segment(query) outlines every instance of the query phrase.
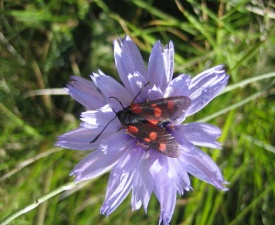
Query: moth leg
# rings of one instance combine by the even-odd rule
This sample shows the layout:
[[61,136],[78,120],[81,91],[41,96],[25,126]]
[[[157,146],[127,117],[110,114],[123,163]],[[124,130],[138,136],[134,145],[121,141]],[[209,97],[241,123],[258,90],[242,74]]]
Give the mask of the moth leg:
[[141,146],[146,149],[144,150],[147,151],[150,149],[150,148],[151,147],[142,141],[137,140],[137,145]]

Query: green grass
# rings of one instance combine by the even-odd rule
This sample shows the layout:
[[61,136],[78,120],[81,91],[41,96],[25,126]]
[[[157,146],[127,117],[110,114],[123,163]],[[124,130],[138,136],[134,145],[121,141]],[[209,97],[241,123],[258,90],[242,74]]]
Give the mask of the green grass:
[[4,224],[9,220],[14,224],[98,224],[102,225],[109,224],[157,224],[159,216],[159,205],[154,195],[151,199],[147,214],[141,209],[132,213],[129,196],[108,218],[99,214],[100,207],[104,200],[108,174],[93,180],[73,185],[73,178],[69,176],[70,171],[88,153],[63,149],[53,147],[57,136],[78,126],[79,121],[78,117],[83,108],[66,95],[58,94],[59,88],[63,88],[69,81],[72,74],[88,78],[91,73],[99,68],[104,72],[118,79],[113,57],[113,40],[119,36],[130,35],[139,47],[146,63],[155,40],[160,40],[164,45],[171,39],[175,46],[175,74],[186,73],[194,75],[215,65],[224,64],[230,77],[229,85],[225,91],[200,112],[188,118],[188,122],[193,121],[206,121],[222,128],[223,133],[219,140],[223,143],[223,151],[204,149],[217,163],[223,172],[225,179],[230,182],[228,192],[220,192],[215,188],[195,178],[191,177],[193,190],[178,198],[176,207],[171,224],[191,225],[250,224],[275,224],[275,131],[275,79],[275,31],[274,4],[270,1],[251,1],[245,0],[223,1],[171,1],[142,1],[136,0],[104,1],[100,0],[88,1],[77,0],[65,1],[41,1],[2,1],[0,8],[1,27],[0,34],[0,166],[0,224]]

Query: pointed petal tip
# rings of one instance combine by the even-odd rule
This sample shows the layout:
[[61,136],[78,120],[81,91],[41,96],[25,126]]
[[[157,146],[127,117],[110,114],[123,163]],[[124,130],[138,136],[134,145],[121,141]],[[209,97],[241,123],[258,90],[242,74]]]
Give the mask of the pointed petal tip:
[[124,40],[128,41],[132,41],[131,37],[129,35],[125,35]]
[[169,43],[164,46],[164,49],[169,49],[167,50],[172,49],[173,50],[174,49],[174,45],[172,41],[170,39]]
[[227,185],[230,184],[230,183],[226,181],[222,178],[223,179],[221,179],[217,181],[213,181],[213,185],[220,191],[227,191],[230,189],[228,188],[223,185]]
[[169,225],[171,219],[170,219],[166,217],[164,217],[166,216],[162,214],[160,217],[158,225]]
[[61,141],[58,140],[54,145],[55,146],[63,148],[62,143],[61,145]]
[[124,42],[128,41],[132,41],[131,37],[129,35],[125,35],[124,37],[119,36],[118,38],[114,40],[114,45],[118,47],[123,47],[121,46],[125,43]]
[[69,148],[64,145],[65,141],[66,143],[65,137],[66,137],[64,133],[63,135],[58,136],[57,140],[54,145],[62,148]]
[[189,185],[189,186],[184,187],[184,190],[187,191],[193,190],[192,186]]
[[105,215],[107,218],[109,216],[111,212],[110,211],[109,209],[110,207],[108,203],[104,202],[100,210],[100,214]]

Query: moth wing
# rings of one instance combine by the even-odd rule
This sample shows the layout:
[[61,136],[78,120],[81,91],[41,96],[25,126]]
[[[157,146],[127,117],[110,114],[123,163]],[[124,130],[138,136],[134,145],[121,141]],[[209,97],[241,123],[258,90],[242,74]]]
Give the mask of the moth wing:
[[142,103],[133,104],[129,107],[134,116],[140,119],[140,120],[155,121],[173,121],[177,119],[183,115],[191,104],[191,100],[188,97],[184,96],[179,96],[175,97],[171,97]]
[[127,126],[127,131],[132,135],[144,142],[151,148],[156,150],[162,154],[172,158],[176,158],[180,156],[180,151],[177,143],[173,135],[170,133],[164,128],[160,128],[159,126],[149,123],[134,123],[136,124]]

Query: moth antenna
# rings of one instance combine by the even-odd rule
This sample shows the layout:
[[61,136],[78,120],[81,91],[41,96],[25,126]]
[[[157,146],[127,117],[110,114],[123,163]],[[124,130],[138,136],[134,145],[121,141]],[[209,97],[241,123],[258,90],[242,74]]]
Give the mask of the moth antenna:
[[[90,143],[93,143],[97,140],[107,127],[117,116],[115,116],[112,120],[107,123],[103,129]],[[115,110],[114,112],[116,113]]]
[[149,85],[150,82],[147,82],[140,90],[133,100],[131,104],[135,103],[134,102],[140,94],[144,88],[148,85]]
[[[123,109],[125,108],[121,102],[120,100],[113,96],[112,96],[110,97],[109,98],[109,99],[113,98],[117,100],[119,102]],[[113,111],[116,113],[114,110]]]
[[[117,112],[115,111],[111,108],[112,110],[116,115],[112,120],[108,122],[102,130],[90,143],[94,143],[101,135],[107,127],[117,116]],[[103,97],[106,103],[109,105],[109,101],[108,103],[106,96],[103,93],[97,86],[96,84],[95,86],[95,82],[93,82],[94,86],[97,90]],[[120,101],[115,97],[108,97],[110,98],[114,98],[119,102],[122,107],[123,109],[124,107]]]

